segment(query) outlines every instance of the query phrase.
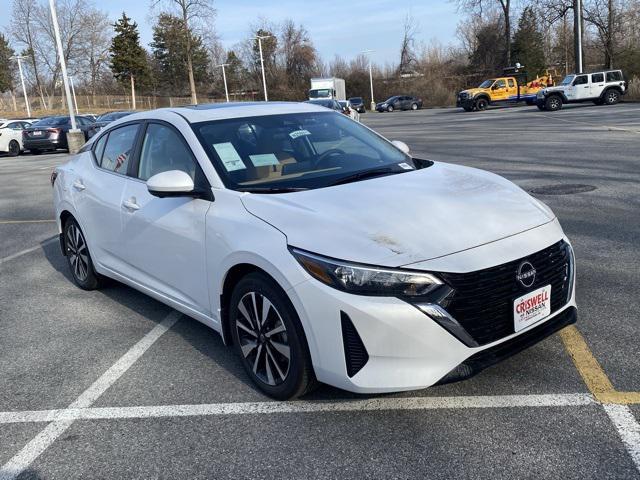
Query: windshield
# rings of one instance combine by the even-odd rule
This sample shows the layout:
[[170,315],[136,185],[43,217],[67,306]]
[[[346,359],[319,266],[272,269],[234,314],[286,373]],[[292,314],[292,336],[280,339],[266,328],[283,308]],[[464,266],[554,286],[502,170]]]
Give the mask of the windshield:
[[52,126],[63,125],[67,123],[69,117],[51,117],[43,119],[42,119],[34,123],[32,126]]
[[399,98],[398,96],[391,96],[393,97],[389,97],[387,100],[386,99],[384,103],[391,103],[395,101],[395,100]]
[[332,94],[332,90],[330,89],[313,89],[309,91],[309,98],[313,99],[314,98],[330,98]]
[[560,85],[564,86],[571,85],[572,82],[575,77],[575,75],[567,75],[563,80]]
[[353,97],[348,100],[352,103],[360,103],[362,102],[362,98],[360,97]]
[[334,105],[333,106],[333,102],[330,98],[326,100],[312,100],[304,102],[306,103],[310,103],[316,105],[322,106],[328,108],[333,109]]
[[495,79],[488,79],[481,83],[478,88],[489,88],[495,81]]
[[339,113],[329,112],[310,112],[223,120],[198,123],[192,127],[226,186],[236,190],[266,191],[270,189],[301,189],[325,187],[358,173],[384,168],[385,173],[404,172],[416,168],[411,158],[365,127]]

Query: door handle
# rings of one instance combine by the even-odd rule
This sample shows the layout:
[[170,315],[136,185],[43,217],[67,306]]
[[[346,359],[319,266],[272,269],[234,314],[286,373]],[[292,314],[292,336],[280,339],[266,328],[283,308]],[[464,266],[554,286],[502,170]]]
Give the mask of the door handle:
[[76,190],[81,191],[85,190],[86,188],[82,182],[81,180],[76,180],[75,182],[74,180],[73,186]]
[[135,204],[135,199],[131,199],[133,200],[127,200],[122,203],[123,207],[131,211],[136,211],[140,209],[140,207],[136,202]]

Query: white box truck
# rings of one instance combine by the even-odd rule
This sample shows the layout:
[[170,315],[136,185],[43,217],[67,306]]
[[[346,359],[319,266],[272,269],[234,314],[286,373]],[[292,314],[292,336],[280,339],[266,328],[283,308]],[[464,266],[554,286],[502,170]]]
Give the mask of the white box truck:
[[333,77],[328,78],[311,78],[311,88],[309,91],[309,100],[328,98],[338,100],[346,100],[346,96],[345,83],[344,79]]

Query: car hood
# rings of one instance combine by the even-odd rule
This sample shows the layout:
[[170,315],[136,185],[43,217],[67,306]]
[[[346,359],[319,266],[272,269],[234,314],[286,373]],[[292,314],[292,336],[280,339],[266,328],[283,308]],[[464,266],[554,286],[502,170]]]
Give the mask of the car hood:
[[323,255],[345,260],[393,267],[436,258],[492,242],[546,224],[555,218],[550,209],[504,178],[481,170],[436,162],[430,168],[336,186],[285,194],[244,194],[241,198],[247,210],[284,233],[289,245]]
[[468,88],[470,89],[463,90],[459,93],[465,93],[470,96],[474,96],[479,93],[483,92],[484,93],[489,93],[489,89],[479,88]]
[[561,86],[553,86],[549,87],[545,87],[542,91],[547,92],[559,92],[563,91],[565,87]]

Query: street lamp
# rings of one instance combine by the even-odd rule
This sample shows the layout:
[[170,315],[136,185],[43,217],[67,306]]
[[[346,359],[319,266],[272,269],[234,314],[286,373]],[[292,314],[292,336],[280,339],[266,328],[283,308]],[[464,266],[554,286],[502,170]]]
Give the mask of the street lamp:
[[258,40],[262,74],[264,93],[264,97],[265,101],[268,101],[266,82],[263,56],[261,40],[273,37],[272,35],[265,35],[261,36],[259,35],[255,37],[254,38]]
[[226,102],[229,102],[229,96],[228,92],[226,76],[225,69],[226,66],[229,66],[228,62],[227,64],[223,64],[217,65],[217,66],[222,68],[223,78],[225,90]]
[[29,119],[31,116],[31,112],[29,103],[26,90],[21,62],[21,61],[27,57],[17,55],[10,57],[10,60],[17,60],[19,68],[20,77],[27,111]]
[[375,51],[373,50],[366,50],[361,52],[361,54],[365,55],[368,57],[369,61],[369,69],[370,83],[371,99],[371,103],[370,107],[372,111],[375,111],[376,107],[376,105],[374,99],[373,89],[372,70],[372,64],[371,55],[369,55]]
[[575,60],[575,67],[576,73],[582,73],[583,67],[582,30],[582,0],[575,0],[574,7],[574,38]]

